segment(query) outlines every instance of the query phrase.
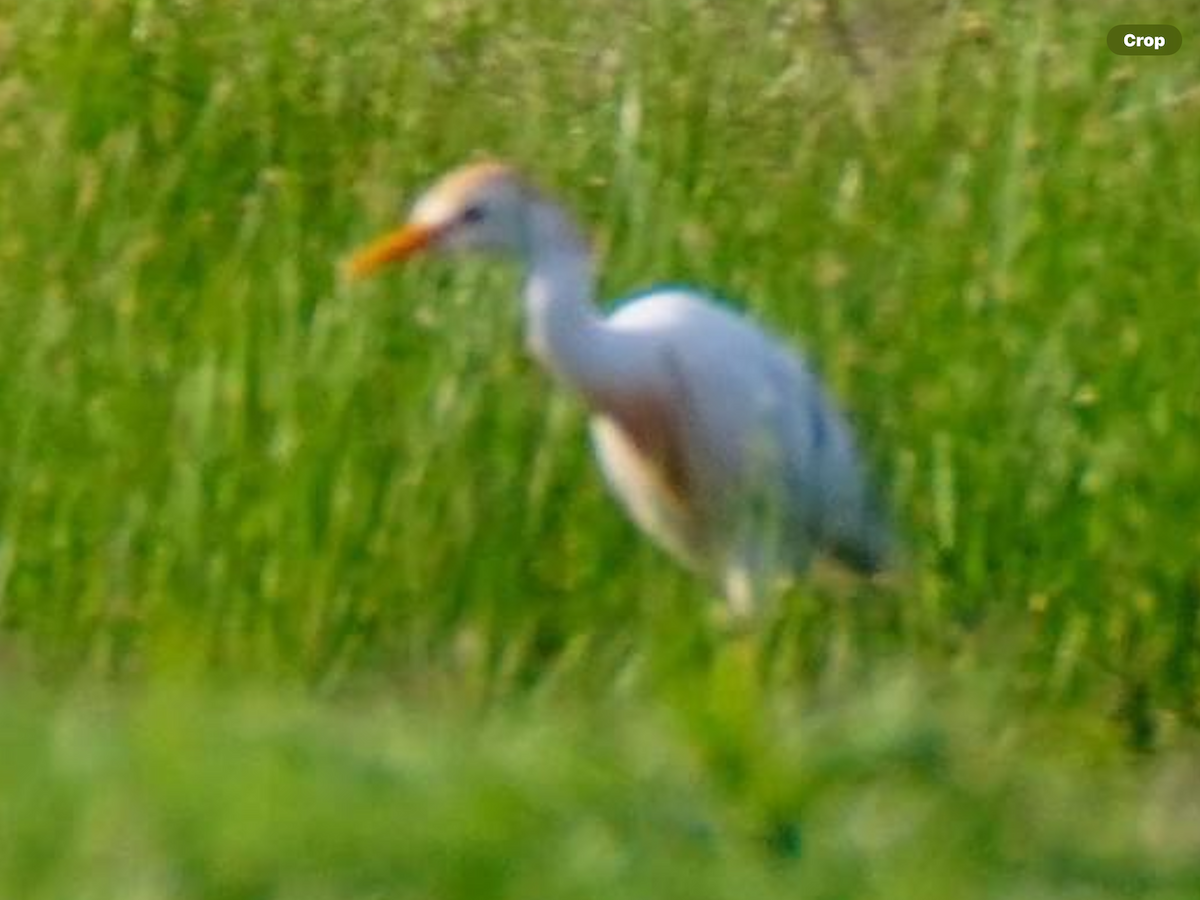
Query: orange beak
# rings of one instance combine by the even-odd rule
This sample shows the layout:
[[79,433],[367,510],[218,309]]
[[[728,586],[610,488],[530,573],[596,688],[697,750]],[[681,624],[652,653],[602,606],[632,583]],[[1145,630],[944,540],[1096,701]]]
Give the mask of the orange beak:
[[352,278],[361,278],[370,275],[385,265],[407,259],[429,246],[438,236],[438,230],[429,226],[416,224],[408,224],[375,240],[354,254],[347,263],[346,272]]

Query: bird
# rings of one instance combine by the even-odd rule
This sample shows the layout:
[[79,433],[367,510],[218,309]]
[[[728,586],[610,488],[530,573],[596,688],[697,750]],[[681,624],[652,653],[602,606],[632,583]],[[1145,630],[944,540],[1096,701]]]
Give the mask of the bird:
[[418,197],[404,223],[354,252],[345,265],[349,278],[360,279],[415,256],[480,254],[513,260],[523,269],[524,328],[529,351],[557,382],[581,398],[589,412],[592,447],[608,488],[633,522],[671,556],[723,594],[726,610],[735,620],[753,617],[780,586],[803,574],[819,554],[869,576],[884,571],[894,546],[891,531],[848,422],[803,356],[753,320],[702,290],[675,286],[646,290],[604,312],[595,302],[595,260],[579,225],[568,211],[512,164],[490,160],[465,164],[444,174]]

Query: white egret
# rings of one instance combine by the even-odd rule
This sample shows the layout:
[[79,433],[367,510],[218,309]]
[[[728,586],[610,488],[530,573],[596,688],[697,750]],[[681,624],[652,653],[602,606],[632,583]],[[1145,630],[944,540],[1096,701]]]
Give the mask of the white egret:
[[593,446],[609,486],[635,523],[682,563],[717,583],[735,616],[748,615],[779,577],[803,571],[815,552],[824,552],[863,572],[874,573],[887,563],[890,533],[875,503],[848,425],[802,359],[748,319],[690,290],[672,287],[641,293],[605,316],[594,306],[592,258],[585,240],[568,214],[507,164],[488,162],[464,166],[447,174],[418,199],[406,224],[369,245],[350,259],[349,273],[359,277],[423,251],[481,251],[512,258],[525,267],[524,302],[528,342],[534,357],[590,407]]

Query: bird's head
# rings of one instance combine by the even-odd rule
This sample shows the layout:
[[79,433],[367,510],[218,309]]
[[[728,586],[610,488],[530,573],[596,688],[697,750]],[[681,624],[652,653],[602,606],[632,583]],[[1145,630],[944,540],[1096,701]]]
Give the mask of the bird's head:
[[516,170],[504,163],[486,162],[462,166],[443,176],[418,198],[406,223],[369,244],[353,255],[348,264],[348,273],[355,278],[365,276],[390,263],[401,261],[423,252],[473,251],[520,257],[527,255],[530,209],[534,201],[534,191]]

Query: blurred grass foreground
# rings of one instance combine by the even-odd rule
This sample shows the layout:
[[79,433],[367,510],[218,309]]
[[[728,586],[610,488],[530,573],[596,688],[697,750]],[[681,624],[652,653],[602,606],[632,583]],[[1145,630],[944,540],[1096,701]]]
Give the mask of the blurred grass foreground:
[[[1200,897],[1199,527],[1200,321],[1197,239],[1200,175],[1195,3],[1173,18],[1149,4],[852,2],[433,0],[0,0],[0,898],[485,898],[489,897],[1186,898]],[[512,159],[561,196],[594,231],[606,298],[670,278],[714,289],[804,347],[854,418],[907,539],[910,569],[900,589],[801,584],[756,632],[732,639],[712,624],[713,596],[644,543],[609,501],[588,457],[581,409],[553,392],[523,352],[513,272],[425,265],[352,289],[336,273],[347,250],[398,217],[405,199],[442,169],[485,151]],[[1116,57],[1104,37],[1120,21],[1176,24],[1184,45],[1173,57]]]

